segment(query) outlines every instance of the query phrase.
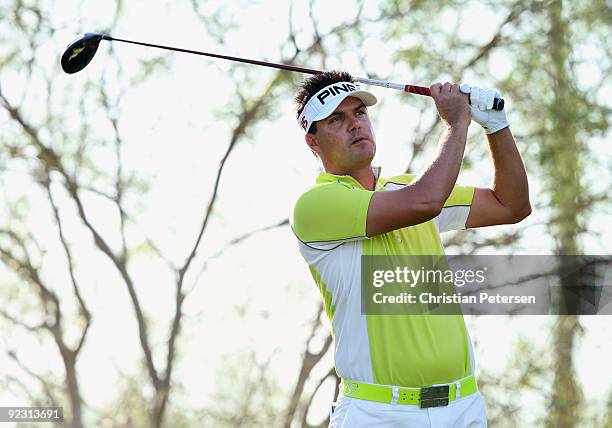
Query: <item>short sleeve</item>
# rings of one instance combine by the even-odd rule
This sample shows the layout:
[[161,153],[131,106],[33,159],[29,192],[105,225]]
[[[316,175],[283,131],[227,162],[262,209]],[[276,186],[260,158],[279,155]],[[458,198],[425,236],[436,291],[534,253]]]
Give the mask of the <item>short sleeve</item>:
[[436,218],[436,223],[440,233],[454,230],[466,229],[465,224],[467,220],[473,199],[475,188],[471,186],[465,186],[455,185],[449,197],[446,201],[442,210]]
[[347,241],[366,238],[366,224],[368,208],[373,192],[340,183],[330,183],[316,186],[305,193],[299,198],[294,208],[291,224],[293,231],[302,242],[309,245],[314,244],[320,244],[325,247],[329,244],[336,244]]

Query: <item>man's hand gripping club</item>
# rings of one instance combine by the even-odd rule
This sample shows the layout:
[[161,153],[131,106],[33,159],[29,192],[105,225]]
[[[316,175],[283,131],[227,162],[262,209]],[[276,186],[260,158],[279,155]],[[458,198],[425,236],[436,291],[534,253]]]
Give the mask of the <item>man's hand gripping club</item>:
[[435,103],[440,117],[449,129],[455,127],[464,128],[468,128],[470,121],[470,109],[467,101],[468,97],[460,92],[458,85],[453,85],[447,82],[443,86],[440,82],[435,84],[430,87],[431,95]]
[[486,134],[492,134],[501,130],[509,126],[506,116],[505,110],[492,110],[494,98],[501,98],[501,94],[494,90],[471,87],[465,83],[459,86],[461,92],[470,96],[470,108],[472,119],[481,125],[485,130]]

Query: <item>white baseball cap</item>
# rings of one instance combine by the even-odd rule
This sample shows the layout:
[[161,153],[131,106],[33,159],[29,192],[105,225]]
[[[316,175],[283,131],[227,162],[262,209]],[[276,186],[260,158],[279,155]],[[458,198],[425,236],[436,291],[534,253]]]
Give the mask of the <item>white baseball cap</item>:
[[298,118],[298,124],[306,133],[313,122],[321,120],[331,115],[342,101],[349,96],[359,98],[367,107],[376,104],[377,100],[376,96],[369,91],[360,89],[360,86],[356,83],[343,81],[331,84],[323,88],[310,98],[299,117]]

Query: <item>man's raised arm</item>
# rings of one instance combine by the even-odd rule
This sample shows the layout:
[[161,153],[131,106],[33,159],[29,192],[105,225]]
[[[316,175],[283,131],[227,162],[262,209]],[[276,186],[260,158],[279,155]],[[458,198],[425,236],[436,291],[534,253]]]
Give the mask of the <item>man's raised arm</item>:
[[529,197],[528,181],[524,165],[509,127],[492,134],[487,135],[488,142],[494,166],[494,183],[492,188],[479,188],[475,189],[474,197],[468,218],[465,226],[471,228],[502,224],[516,223],[528,216],[531,212],[531,207]]
[[430,87],[432,95],[441,118],[446,125],[446,129],[439,143],[436,158],[431,162],[423,173],[412,183],[399,190],[380,192],[375,192],[369,204],[366,228],[366,233],[369,237],[397,229],[425,222],[439,214],[446,200],[449,196],[457,179],[464,153],[467,136],[467,130],[470,123],[470,113],[468,101],[468,97],[460,92],[458,85],[436,83]]
[[470,108],[473,119],[484,127],[487,137],[488,143],[494,166],[494,182],[492,188],[476,188],[469,215],[465,226],[470,228],[519,222],[531,213],[531,208],[529,197],[528,181],[525,168],[508,123],[505,110],[497,111],[491,109],[493,98],[501,96],[497,91],[461,85],[461,92],[470,93],[472,103]]

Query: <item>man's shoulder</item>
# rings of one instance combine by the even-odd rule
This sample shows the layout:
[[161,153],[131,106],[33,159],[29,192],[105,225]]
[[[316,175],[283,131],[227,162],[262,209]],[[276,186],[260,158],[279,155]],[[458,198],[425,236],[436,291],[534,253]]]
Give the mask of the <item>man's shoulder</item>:
[[315,240],[329,240],[327,235],[340,236],[342,240],[351,237],[365,235],[365,223],[369,202],[374,192],[363,190],[349,183],[339,180],[316,184],[303,193],[295,203],[291,218],[292,227],[304,242]]
[[297,199],[294,205],[296,209],[300,206],[316,204],[324,204],[337,197],[339,193],[344,192],[348,189],[352,189],[352,186],[340,181],[336,181],[334,182],[330,182],[318,183],[305,190]]

